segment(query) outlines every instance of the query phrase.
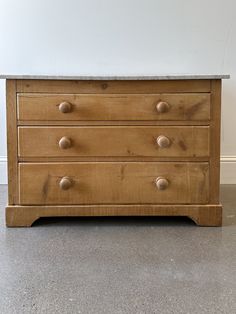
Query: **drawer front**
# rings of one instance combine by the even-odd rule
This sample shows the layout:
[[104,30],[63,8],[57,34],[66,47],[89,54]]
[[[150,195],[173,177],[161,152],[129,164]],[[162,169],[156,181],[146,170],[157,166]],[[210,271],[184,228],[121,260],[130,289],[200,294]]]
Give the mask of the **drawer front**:
[[209,127],[205,126],[187,126],[175,127],[171,126],[159,127],[154,126],[150,127],[142,126],[98,126],[96,127],[19,127],[19,145],[18,152],[20,157],[83,157],[90,156],[140,157],[144,156],[161,157],[205,157],[209,156]]
[[208,163],[187,163],[153,162],[146,163],[138,162],[96,162],[82,163],[23,163],[19,164],[19,188],[20,204],[24,205],[45,204],[151,204],[166,204],[179,203],[184,204],[197,203],[199,204],[208,202],[209,190],[209,167]]
[[24,121],[51,121],[71,121],[75,120],[80,121],[97,121],[108,120],[112,121],[125,120],[139,120],[143,121],[148,120],[210,120],[210,94],[206,93],[168,94],[151,94],[147,95],[143,94],[138,95],[126,94],[95,95],[81,94],[32,94],[18,94],[17,100],[18,110],[18,119]]

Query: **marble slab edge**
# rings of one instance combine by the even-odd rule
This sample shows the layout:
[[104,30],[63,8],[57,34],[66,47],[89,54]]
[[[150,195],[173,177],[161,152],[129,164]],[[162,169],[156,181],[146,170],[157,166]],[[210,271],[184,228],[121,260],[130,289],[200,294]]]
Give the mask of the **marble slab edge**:
[[202,80],[207,79],[205,80],[214,79],[229,79],[230,75],[223,74],[211,75],[193,75],[189,74],[183,75],[159,75],[155,76],[147,75],[121,76],[93,76],[89,75],[77,76],[55,75],[8,75],[0,74],[0,79],[10,79],[33,80],[192,80],[197,79],[197,80],[201,79]]

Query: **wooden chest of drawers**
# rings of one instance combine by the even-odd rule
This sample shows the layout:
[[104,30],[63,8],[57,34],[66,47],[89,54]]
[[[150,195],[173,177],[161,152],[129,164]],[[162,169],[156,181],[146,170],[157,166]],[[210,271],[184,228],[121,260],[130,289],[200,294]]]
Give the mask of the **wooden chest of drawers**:
[[219,201],[220,114],[221,96],[221,77],[170,78],[153,78],[147,77],[141,80],[129,78],[67,78],[55,79],[17,77],[7,78],[7,115],[8,151],[9,204],[6,208],[6,222],[8,226],[29,226],[40,217],[51,216],[116,216],[139,215],[188,216],[199,225],[208,226],[220,226],[222,219],[222,208]]

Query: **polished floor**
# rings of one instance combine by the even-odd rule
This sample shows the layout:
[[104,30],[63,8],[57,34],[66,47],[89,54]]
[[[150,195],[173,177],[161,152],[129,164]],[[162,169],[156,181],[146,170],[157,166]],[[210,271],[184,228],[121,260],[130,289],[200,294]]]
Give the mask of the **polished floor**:
[[191,220],[183,218],[105,218],[43,219],[36,222],[33,228],[6,228],[4,224],[4,211],[7,190],[6,186],[0,186],[0,314],[43,313],[75,314],[79,313],[92,314],[124,314],[158,313],[163,314],[175,313],[194,314],[210,313],[215,314],[221,313],[232,314],[236,313],[236,186],[224,185],[221,189],[224,208],[224,227],[197,227]]

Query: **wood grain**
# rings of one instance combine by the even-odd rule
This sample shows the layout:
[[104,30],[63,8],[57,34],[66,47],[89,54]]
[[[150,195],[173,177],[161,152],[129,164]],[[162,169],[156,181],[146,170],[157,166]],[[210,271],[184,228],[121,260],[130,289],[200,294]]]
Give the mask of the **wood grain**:
[[[176,203],[189,204],[203,204],[208,202],[209,194],[209,188],[208,163],[165,163],[120,162],[111,162],[85,163],[27,163],[19,164],[19,179],[20,201],[20,205],[69,204],[138,204],[147,203],[172,204]],[[167,179],[169,183],[168,189],[159,191],[156,186],[156,178],[163,177]],[[63,177],[68,177],[73,183],[70,189],[63,191],[60,188],[60,182]]]
[[17,123],[20,126],[31,126],[29,125],[36,126],[54,126],[52,125],[59,126],[97,126],[103,126],[110,125],[117,126],[122,125],[120,126],[135,125],[146,125],[153,126],[170,125],[174,126],[176,125],[181,126],[188,125],[193,126],[197,125],[202,126],[210,125],[210,121],[199,120],[195,120],[189,121],[185,120],[179,121],[175,120],[169,121],[165,120],[153,121],[155,120],[137,121],[120,121],[122,120],[116,121],[106,120],[98,121],[92,120],[94,121],[88,120],[90,121],[77,121],[79,120],[71,121],[62,121],[42,120],[18,120]]
[[120,205],[96,205],[81,205],[67,206],[63,205],[55,206],[8,206],[6,209],[6,223],[8,227],[30,227],[35,221],[41,217],[56,217],[95,216],[162,216],[186,216],[192,219],[198,226],[221,226],[222,222],[222,205],[151,205],[147,204],[143,205],[128,205],[124,204]]
[[[73,157],[88,156],[111,156],[120,157],[122,156],[133,157],[209,157],[209,127],[206,126],[178,127],[169,126],[163,127],[122,126],[106,127],[19,127],[19,150],[19,157]],[[168,138],[170,143],[169,147],[163,148],[158,145],[157,140],[160,136],[164,136]],[[59,144],[61,139],[66,137],[71,143],[69,149],[61,149]]]
[[212,119],[210,129],[210,157],[211,155],[210,162],[210,191],[211,189],[210,201],[213,203],[219,203],[220,178],[220,140],[221,132],[220,134],[221,118],[221,80],[212,80],[212,90],[211,105]]
[[211,80],[172,80],[168,81],[166,80],[160,81],[162,80],[154,81],[156,80],[140,81],[100,81],[62,80],[17,80],[17,93],[60,93],[64,94],[66,93],[105,94],[128,93],[143,94],[163,93],[198,92],[211,92]]
[[8,172],[9,178],[9,204],[6,208],[6,222],[8,226],[30,226],[38,217],[57,216],[112,216],[141,215],[188,216],[200,226],[220,226],[222,222],[222,207],[219,203],[220,127],[221,79],[166,80],[130,81],[36,80],[27,79],[11,80],[7,79]]
[[[149,120],[186,120],[190,121],[195,120],[210,120],[210,94],[206,93],[166,94],[143,95],[121,94],[102,95],[80,94],[50,94],[24,93],[18,95],[17,99],[18,109],[18,119],[22,121],[75,121],[91,121],[108,120],[115,121],[124,120],[133,121],[140,120],[144,121]],[[159,102],[164,102],[168,103],[168,110],[161,113],[156,108]],[[71,105],[69,112],[64,113],[59,110],[60,106]]]
[[83,161],[92,162],[108,162],[117,161],[121,162],[126,161],[130,162],[134,161],[139,162],[141,161],[146,162],[167,162],[167,161],[171,162],[175,161],[180,162],[209,162],[209,157],[143,157],[135,156],[129,157],[125,156],[121,157],[115,156],[102,156],[104,157],[98,156],[97,157],[93,156],[89,157],[85,156],[79,157],[78,156],[72,157],[66,157],[63,156],[59,157],[18,157],[18,162],[52,162],[85,162]]
[[17,125],[16,102],[16,80],[6,80],[6,104],[7,126],[7,143],[8,165],[8,204],[13,205],[18,203],[18,181],[17,176],[18,178],[17,163]]

